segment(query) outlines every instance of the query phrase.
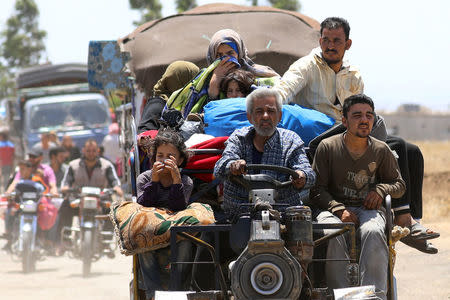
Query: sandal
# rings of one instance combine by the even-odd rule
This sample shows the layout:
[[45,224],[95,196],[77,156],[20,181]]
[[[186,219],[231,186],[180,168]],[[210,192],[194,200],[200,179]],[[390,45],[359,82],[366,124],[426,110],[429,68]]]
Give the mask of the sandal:
[[434,254],[438,253],[438,249],[430,242],[426,240],[420,240],[412,238],[408,238],[411,236],[407,236],[407,237],[401,239],[400,241],[407,245],[420,251],[429,254]]
[[421,224],[419,223],[415,223],[409,227],[410,231],[410,236],[413,237],[418,240],[427,240],[437,238],[440,236],[440,233],[432,231],[434,232],[431,233],[426,231],[430,230],[428,229]]

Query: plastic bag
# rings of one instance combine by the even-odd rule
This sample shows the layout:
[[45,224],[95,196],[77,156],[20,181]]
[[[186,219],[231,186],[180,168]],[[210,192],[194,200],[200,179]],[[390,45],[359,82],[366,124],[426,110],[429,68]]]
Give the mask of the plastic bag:
[[184,141],[186,141],[193,135],[197,133],[204,133],[204,126],[203,122],[195,121],[184,121],[179,130],[182,137],[183,137]]

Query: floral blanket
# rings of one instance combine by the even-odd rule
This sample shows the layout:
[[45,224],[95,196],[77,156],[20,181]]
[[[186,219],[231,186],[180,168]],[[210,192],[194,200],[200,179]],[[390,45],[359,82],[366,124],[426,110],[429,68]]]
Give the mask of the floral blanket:
[[192,203],[183,211],[173,212],[168,209],[164,208],[145,207],[135,202],[125,201],[120,203],[115,203],[111,209],[110,214],[110,218],[114,226],[118,241],[120,252],[125,255],[131,255],[147,251],[154,250],[168,246],[170,241],[170,228],[173,226],[190,225],[207,225],[215,222],[213,211],[209,205],[200,203]]

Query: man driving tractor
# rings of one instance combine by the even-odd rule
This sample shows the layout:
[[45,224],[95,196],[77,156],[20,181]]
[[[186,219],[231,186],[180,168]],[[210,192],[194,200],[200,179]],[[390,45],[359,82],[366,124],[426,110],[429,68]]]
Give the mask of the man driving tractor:
[[[289,130],[276,127],[282,116],[282,105],[278,92],[270,89],[257,89],[247,96],[246,101],[248,119],[253,126],[246,127],[235,130],[228,140],[221,159],[216,164],[214,170],[214,176],[226,179],[224,183],[224,209],[227,216],[232,217],[237,216],[240,203],[248,202],[248,194],[244,188],[227,180],[227,175],[241,175],[247,173],[246,164],[264,164],[288,167],[296,171],[298,178],[292,180],[293,186],[279,191],[278,203],[286,203],[292,205],[301,205],[309,196],[309,189],[314,185],[316,177],[306,156],[303,142],[297,134]],[[270,171],[260,171],[264,173],[270,175],[275,179],[281,181],[286,181],[288,175]]]

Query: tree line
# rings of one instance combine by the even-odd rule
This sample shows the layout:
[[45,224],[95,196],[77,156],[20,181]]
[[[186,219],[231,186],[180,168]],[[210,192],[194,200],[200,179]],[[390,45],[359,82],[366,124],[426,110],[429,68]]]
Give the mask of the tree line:
[[[1,28],[0,33],[0,99],[8,97],[14,96],[15,92],[14,87],[14,78],[17,71],[23,68],[38,65],[46,55],[46,50],[44,40],[47,35],[47,31],[39,29],[39,10],[35,0],[15,0],[14,10],[11,16],[6,20],[6,24],[0,24]],[[162,18],[162,4],[160,0],[129,0],[130,8],[140,12],[140,19],[132,23],[137,26],[146,22],[156,19]],[[295,11],[299,11],[301,7],[298,0],[267,0],[273,7]],[[196,0],[175,0],[177,13],[181,13],[197,6]],[[258,0],[247,0],[253,6],[258,6]]]

